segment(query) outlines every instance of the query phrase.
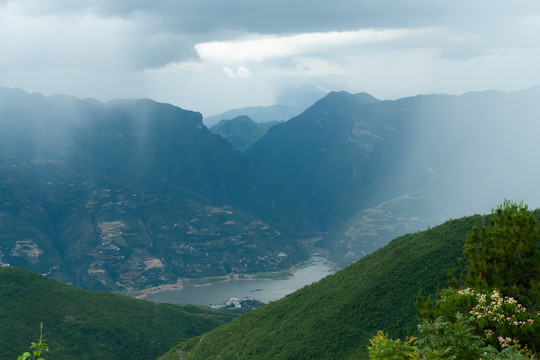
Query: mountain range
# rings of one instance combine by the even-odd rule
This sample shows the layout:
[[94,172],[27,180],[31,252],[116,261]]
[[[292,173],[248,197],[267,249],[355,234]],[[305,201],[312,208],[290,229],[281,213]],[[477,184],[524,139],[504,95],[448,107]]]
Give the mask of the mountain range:
[[166,283],[175,283],[179,277],[191,278],[283,270],[307,258],[308,254],[294,239],[317,228],[317,224],[303,196],[273,170],[243,155],[203,126],[200,114],[149,100],[117,100],[105,104],[89,99],[84,100],[58,95],[47,98],[38,94],[28,94],[20,90],[0,89],[0,220],[2,227],[0,238],[0,262],[24,267],[66,282],[86,287],[131,291]]
[[281,271],[308,259],[311,246],[328,252],[330,260],[342,267],[357,260],[400,235],[423,229],[464,213],[485,212],[505,198],[526,199],[534,206],[540,202],[534,179],[539,175],[531,156],[539,150],[535,136],[540,128],[540,88],[508,93],[493,91],[468,93],[460,96],[426,95],[383,101],[365,93],[331,92],[297,116],[273,126],[247,149],[248,143],[232,145],[233,140],[245,127],[230,126],[236,123],[253,126],[246,117],[230,121],[226,139],[211,132],[203,125],[201,114],[146,99],[116,100],[106,103],[60,95],[48,97],[0,87],[0,220],[3,230],[0,236],[0,263],[21,266],[65,282],[88,288],[135,291],[197,277],[234,277],[238,274]]
[[347,264],[380,247],[396,236],[425,228],[464,213],[486,212],[503,198],[527,199],[536,205],[540,203],[533,179],[539,174],[532,165],[532,154],[539,151],[533,136],[540,128],[540,87],[511,93],[492,91],[467,93],[461,96],[441,95],[422,95],[390,101],[380,101],[367,93],[351,94],[343,92],[331,92],[301,114],[272,128],[246,151],[248,155],[276,170],[303,194],[317,218],[322,230],[328,234],[318,245],[331,250],[331,259],[340,264]]
[[248,149],[252,144],[263,136],[273,126],[281,122],[281,121],[254,122],[249,116],[243,115],[227,120],[228,119],[222,120],[217,124],[211,127],[210,130],[212,133],[217,134],[228,141],[234,148],[244,151]]
[[276,121],[285,121],[301,113],[309,107],[309,105],[289,104],[274,104],[276,105],[264,106],[253,106],[235,109],[230,110],[220,114],[205,117],[203,120],[204,124],[209,127],[213,127],[223,120],[228,120],[242,116],[247,116],[258,123]]

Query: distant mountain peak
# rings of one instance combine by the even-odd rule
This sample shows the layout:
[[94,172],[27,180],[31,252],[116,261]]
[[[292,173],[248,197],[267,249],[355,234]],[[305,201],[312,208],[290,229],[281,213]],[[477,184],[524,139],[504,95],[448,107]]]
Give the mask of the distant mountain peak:
[[354,94],[344,91],[332,91],[325,96],[319,101],[341,99],[346,99],[350,101],[354,101],[356,103],[370,103],[379,102],[380,100],[367,93],[363,92],[358,93]]
[[270,127],[280,122],[278,121],[270,121],[257,123],[253,119],[246,115],[241,115],[231,119],[222,120],[217,124],[211,127],[210,131],[221,136],[228,141],[235,148],[244,151],[252,144],[266,133]]
[[235,121],[248,122],[251,123],[251,122],[255,123],[255,121],[253,119],[246,115],[240,115],[230,120]]

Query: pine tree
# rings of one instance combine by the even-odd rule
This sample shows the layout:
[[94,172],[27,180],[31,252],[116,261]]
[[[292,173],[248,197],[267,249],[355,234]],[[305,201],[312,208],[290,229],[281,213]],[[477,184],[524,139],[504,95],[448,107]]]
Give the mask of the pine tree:
[[467,238],[464,253],[467,263],[467,274],[465,278],[465,286],[481,290],[499,289],[504,296],[514,297],[522,304],[536,309],[540,303],[540,235],[538,222],[534,216],[523,203],[519,204],[507,200],[494,210],[487,226],[483,225],[480,231],[476,226]]
[[494,359],[534,359],[540,349],[540,227],[533,213],[524,205],[507,200],[493,211],[488,224],[484,222],[480,230],[476,226],[467,237],[464,250],[466,272],[461,283],[449,272],[449,288],[439,292],[435,307],[430,299],[424,300],[420,292],[417,297],[417,305],[420,321],[417,336],[408,342],[413,348],[401,348],[399,342],[385,338],[383,332],[373,339],[370,354],[370,359],[382,359],[388,352],[419,359],[447,358]]

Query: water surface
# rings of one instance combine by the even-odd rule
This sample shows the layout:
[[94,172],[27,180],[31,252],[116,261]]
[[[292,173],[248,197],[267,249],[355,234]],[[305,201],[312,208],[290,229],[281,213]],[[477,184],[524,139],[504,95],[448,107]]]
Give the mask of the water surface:
[[[149,295],[145,299],[160,303],[189,304],[210,305],[234,297],[239,297],[250,296],[265,303],[279,299],[307,285],[317,281],[331,273],[330,267],[326,265],[324,257],[313,257],[313,263],[295,272],[292,278],[281,280],[236,280],[221,282],[203,286],[187,286],[180,290],[169,290]],[[253,291],[251,290],[263,289],[259,291]]]

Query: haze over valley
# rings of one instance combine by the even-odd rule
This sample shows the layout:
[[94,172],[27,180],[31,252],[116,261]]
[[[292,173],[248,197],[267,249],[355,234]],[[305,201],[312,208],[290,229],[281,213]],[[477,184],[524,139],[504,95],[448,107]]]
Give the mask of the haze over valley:
[[[39,355],[46,359],[322,359],[384,359],[389,346],[404,358],[441,358],[425,349],[430,336],[441,329],[463,329],[465,336],[440,334],[454,351],[463,343],[482,354],[537,355],[540,344],[540,236],[539,143],[540,125],[540,2],[531,0],[469,2],[331,0],[192,1],[0,0],[0,267],[0,358],[14,359],[33,345],[41,325],[51,351]],[[472,302],[499,297],[521,311],[507,325],[484,323],[470,310]],[[428,331],[438,320],[449,326]]]
[[[536,88],[510,93],[495,91],[468,93],[461,96],[433,95],[381,101],[366,93],[331,92],[296,117],[255,134],[242,153],[219,135],[213,134],[203,125],[201,114],[150,100],[116,100],[106,103],[60,95],[50,97],[4,88],[0,90],[1,117],[2,225],[1,263],[22,266],[54,278],[87,288],[132,291],[178,282],[179,278],[235,278],[239,275],[285,271],[310,258],[309,250],[325,251],[332,262],[342,267],[381,247],[398,235],[421,230],[462,214],[490,212],[494,199],[526,199],[533,206],[540,202],[534,185],[539,171],[531,164],[527,155],[538,151],[534,136],[539,130],[540,90]],[[238,126],[227,131],[243,136]]]

